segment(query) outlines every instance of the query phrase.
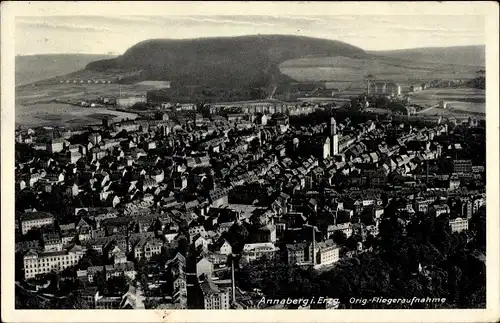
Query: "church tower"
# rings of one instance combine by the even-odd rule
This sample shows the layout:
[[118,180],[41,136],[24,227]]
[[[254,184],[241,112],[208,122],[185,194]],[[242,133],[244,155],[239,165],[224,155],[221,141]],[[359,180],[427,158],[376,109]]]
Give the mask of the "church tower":
[[331,117],[330,122],[330,137],[331,149],[330,149],[332,157],[334,155],[338,155],[339,151],[338,150],[338,141],[339,143],[338,137],[336,121],[334,117]]

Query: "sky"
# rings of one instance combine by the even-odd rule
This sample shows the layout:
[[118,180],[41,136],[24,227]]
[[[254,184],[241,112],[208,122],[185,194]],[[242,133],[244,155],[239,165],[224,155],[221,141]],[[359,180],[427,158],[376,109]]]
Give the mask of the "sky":
[[285,34],[315,37],[342,41],[366,50],[386,50],[425,47],[438,47],[485,44],[485,23],[483,15],[425,15],[393,15],[389,16],[377,15],[368,16],[338,15],[278,15],[194,15],[190,16],[170,15],[159,16],[145,15],[90,15],[80,16],[16,16],[15,21],[15,55],[24,55],[61,53],[121,54],[132,46],[141,41],[154,38],[169,38],[173,39],[264,34]]

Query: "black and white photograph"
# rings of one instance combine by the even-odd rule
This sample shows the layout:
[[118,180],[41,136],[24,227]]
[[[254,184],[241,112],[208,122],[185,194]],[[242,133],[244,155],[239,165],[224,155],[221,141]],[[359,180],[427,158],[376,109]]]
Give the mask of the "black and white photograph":
[[[498,225],[498,106],[490,106],[488,88],[498,91],[498,65],[487,65],[488,37],[498,37],[498,31],[488,29],[488,11],[498,14],[498,3],[481,3],[465,14],[447,13],[452,3],[429,3],[436,11],[394,13],[362,7],[360,13],[337,11],[335,2],[312,14],[306,7],[321,8],[320,3],[275,3],[266,11],[238,11],[230,8],[238,3],[222,2],[205,12],[186,3],[175,3],[176,11],[167,9],[174,3],[157,3],[154,11],[126,10],[127,3],[114,3],[115,11],[81,10],[86,3],[69,2],[58,11],[56,2],[34,15],[19,9],[11,20],[12,105],[2,102],[2,129],[6,111],[11,114],[11,155],[1,154],[12,181],[2,174],[3,193],[13,198],[7,215],[2,209],[2,234],[10,230],[11,243],[2,245],[13,258],[1,268],[9,266],[12,276],[1,281],[13,292],[9,300],[15,310],[87,310],[97,317],[104,310],[154,310],[159,320],[168,321],[168,313],[195,310],[258,310],[257,314],[284,309],[307,317],[307,313],[290,310],[324,310],[315,316],[352,310],[486,310],[498,305],[498,298],[487,301],[487,272],[498,276],[498,269],[486,265],[498,250],[498,227],[488,230],[492,216]],[[287,14],[287,5],[299,9]],[[257,1],[245,4],[259,9]]]

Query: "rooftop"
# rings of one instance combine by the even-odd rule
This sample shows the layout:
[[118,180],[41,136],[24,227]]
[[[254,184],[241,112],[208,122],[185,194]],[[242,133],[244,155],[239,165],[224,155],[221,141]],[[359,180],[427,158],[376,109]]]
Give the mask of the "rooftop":
[[53,218],[55,217],[51,214],[46,212],[32,212],[30,213],[24,213],[22,217],[23,222],[24,221],[28,221],[46,219]]

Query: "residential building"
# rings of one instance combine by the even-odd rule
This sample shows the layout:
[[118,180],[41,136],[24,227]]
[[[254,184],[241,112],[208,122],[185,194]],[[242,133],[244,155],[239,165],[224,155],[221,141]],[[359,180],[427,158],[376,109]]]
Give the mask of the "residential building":
[[459,232],[468,230],[468,219],[459,217],[452,220],[449,220],[449,224],[452,232]]
[[46,148],[49,153],[56,153],[61,152],[64,148],[64,139],[58,138],[59,139],[54,139],[50,140],[47,144],[47,148]]
[[32,212],[30,213],[25,213],[22,218],[21,223],[21,230],[22,234],[26,234],[30,230],[34,228],[41,228],[41,227],[54,224],[54,217],[52,214],[45,212]]
[[205,280],[200,283],[200,285],[203,295],[203,299],[204,309],[215,310],[225,310],[230,308],[230,298],[231,292],[230,288],[219,288],[208,276]]
[[352,223],[348,222],[344,223],[340,223],[335,225],[329,225],[327,229],[327,236],[330,237],[336,232],[334,231],[339,231],[343,232],[346,236],[348,239],[352,234],[353,232]]
[[44,251],[46,252],[61,251],[63,248],[63,244],[61,239],[58,233],[54,232],[50,232],[43,235],[43,239]]
[[106,278],[107,280],[113,277],[125,276],[126,277],[132,281],[136,278],[137,273],[135,269],[134,263],[130,261],[120,263],[116,263],[112,265],[106,265],[105,268]]
[[83,256],[83,252],[81,247],[75,246],[68,250],[49,252],[38,252],[34,250],[31,250],[24,255],[24,271],[26,279],[33,278],[40,274],[45,274],[51,272],[52,270],[61,271],[69,267],[76,265]]
[[432,216],[437,217],[438,217],[443,214],[449,214],[450,212],[449,206],[447,205],[434,205],[430,207],[429,211]]
[[158,255],[162,253],[162,250],[163,244],[161,240],[153,239],[142,239],[135,245],[134,250],[134,255],[135,259],[140,260],[144,258],[148,260],[154,255]]
[[317,248],[316,253],[316,257],[315,266],[316,268],[324,266],[330,265],[337,262],[340,258],[339,259],[340,253],[340,247],[331,240],[325,240],[327,241],[316,243],[314,248]]
[[264,256],[269,257],[274,257],[279,250],[279,248],[275,246],[273,242],[262,242],[260,243],[251,243],[245,244],[242,253],[242,257],[249,261],[249,262],[254,261]]
[[288,264],[298,264],[296,265],[312,264],[313,260],[313,252],[312,243],[304,242],[299,243],[286,244]]
[[453,172],[456,173],[471,173],[472,171],[472,161],[470,160],[454,160],[453,163]]
[[213,271],[213,263],[207,258],[209,257],[205,257],[201,256],[198,260],[196,264],[196,273],[197,277],[199,277],[204,274],[204,275],[208,277],[212,277]]
[[230,255],[232,252],[232,247],[230,243],[225,239],[221,239],[218,243],[214,245],[214,251],[218,252],[218,253],[226,255]]

